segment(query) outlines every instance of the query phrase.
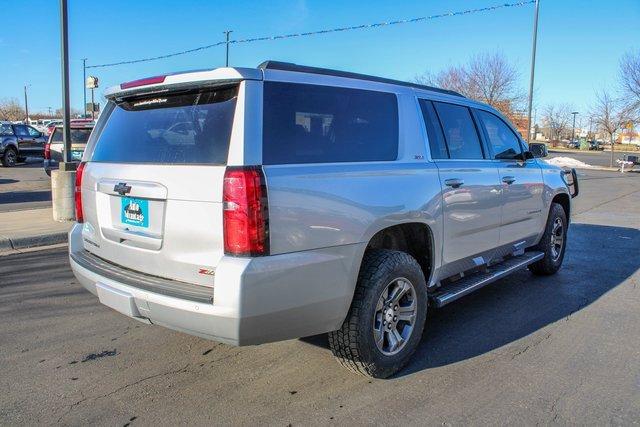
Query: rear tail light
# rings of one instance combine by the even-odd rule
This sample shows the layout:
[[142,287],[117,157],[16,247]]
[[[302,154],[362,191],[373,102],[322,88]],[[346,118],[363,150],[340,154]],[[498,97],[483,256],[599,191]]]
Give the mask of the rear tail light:
[[50,144],[48,143],[46,143],[44,149],[44,159],[49,160],[50,160],[51,156],[50,151]]
[[83,214],[81,189],[84,169],[86,163],[82,162],[78,166],[76,171],[75,184],[74,194],[75,204],[75,208],[76,222],[80,223],[84,222]]
[[260,167],[251,166],[247,167],[228,167],[225,173],[223,188],[223,211],[224,245],[225,253],[229,255],[242,256],[260,256],[269,254],[268,223],[268,212],[266,188],[263,172]]

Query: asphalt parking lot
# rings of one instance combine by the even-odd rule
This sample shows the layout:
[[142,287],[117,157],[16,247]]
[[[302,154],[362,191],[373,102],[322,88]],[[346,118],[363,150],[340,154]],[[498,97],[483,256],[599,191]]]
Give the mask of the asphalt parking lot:
[[50,179],[43,170],[43,160],[38,158],[28,158],[26,162],[11,168],[0,168],[0,212],[15,211],[51,207],[51,190]]
[[575,201],[567,255],[563,269],[554,277],[538,278],[524,270],[442,309],[430,312],[421,346],[409,367],[390,380],[372,380],[346,372],[333,360],[324,335],[255,347],[235,348],[133,321],[101,305],[76,282],[69,269],[65,247],[0,257],[0,390],[0,424],[69,424],[144,425],[181,423],[226,425],[389,424],[469,424],[514,425],[553,424],[627,425],[640,423],[640,173],[581,172],[581,195]]

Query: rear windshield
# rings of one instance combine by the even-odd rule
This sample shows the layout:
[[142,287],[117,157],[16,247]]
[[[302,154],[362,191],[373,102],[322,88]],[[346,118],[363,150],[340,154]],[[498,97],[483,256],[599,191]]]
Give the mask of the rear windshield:
[[[83,129],[77,129],[71,128],[71,143],[87,143],[91,132],[91,128]],[[61,128],[56,128],[53,133],[52,138],[52,142],[63,142],[63,132]]]
[[398,152],[398,109],[396,96],[391,93],[316,85],[270,82],[265,82],[264,87],[263,140],[263,164],[274,164],[383,161],[396,160]]
[[226,164],[237,95],[237,86],[224,88],[183,92],[171,94],[159,94],[143,97],[131,98],[112,106],[111,111],[104,111],[109,117],[99,127],[90,161],[101,162],[173,164],[211,164],[222,165]]

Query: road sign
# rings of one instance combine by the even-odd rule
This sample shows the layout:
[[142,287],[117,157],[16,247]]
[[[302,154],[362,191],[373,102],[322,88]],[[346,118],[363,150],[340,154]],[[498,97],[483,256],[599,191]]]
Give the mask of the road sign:
[[86,88],[91,89],[98,88],[99,80],[97,77],[93,76],[89,76],[86,80]]

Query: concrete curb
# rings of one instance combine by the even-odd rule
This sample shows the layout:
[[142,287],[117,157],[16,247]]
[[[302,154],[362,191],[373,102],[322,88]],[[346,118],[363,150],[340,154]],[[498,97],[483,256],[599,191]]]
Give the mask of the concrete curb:
[[15,250],[25,249],[42,246],[48,246],[67,242],[68,238],[68,232],[56,232],[54,233],[50,233],[31,236],[22,236],[13,238],[4,236],[0,236],[0,252]]

